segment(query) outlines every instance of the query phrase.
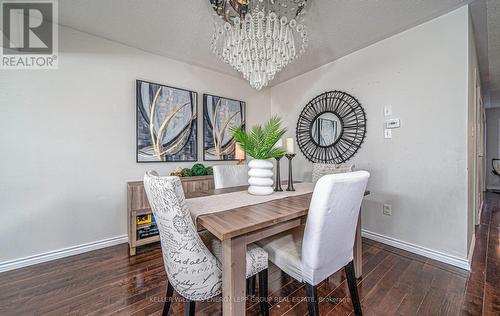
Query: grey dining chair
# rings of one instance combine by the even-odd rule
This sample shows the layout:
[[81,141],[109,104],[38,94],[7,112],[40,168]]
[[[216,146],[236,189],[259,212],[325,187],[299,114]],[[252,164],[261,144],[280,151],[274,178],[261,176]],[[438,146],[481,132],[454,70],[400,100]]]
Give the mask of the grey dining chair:
[[239,186],[248,185],[248,172],[249,170],[248,165],[242,164],[244,165],[219,165],[213,166],[214,180],[214,184],[216,189]]
[[[249,169],[247,164],[243,164],[241,165],[217,165],[213,166],[214,184],[215,189],[220,189],[232,187],[248,185],[248,173]],[[247,293],[254,295],[255,293],[256,276],[255,275],[247,280],[246,288],[247,286]]]
[[354,170],[354,164],[341,164],[337,165],[335,164],[317,163],[313,163],[312,174],[312,182],[315,183],[323,176],[329,174],[333,174],[351,172]]

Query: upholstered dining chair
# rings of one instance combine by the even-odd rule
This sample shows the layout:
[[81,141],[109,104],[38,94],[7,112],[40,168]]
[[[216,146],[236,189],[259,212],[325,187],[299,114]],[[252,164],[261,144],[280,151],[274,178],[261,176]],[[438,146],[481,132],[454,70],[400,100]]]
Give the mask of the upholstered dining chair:
[[[213,165],[214,185],[215,189],[221,189],[231,187],[241,186],[248,185],[248,172],[249,170],[248,165]],[[256,277],[255,275],[247,280],[246,289],[247,287],[247,294],[255,295],[255,289]]]
[[218,165],[214,166],[213,165],[214,183],[216,189],[239,186],[248,185],[248,173],[249,169],[247,165]]
[[313,163],[312,178],[312,182],[315,183],[323,176],[329,174],[333,174],[351,172],[354,170],[354,164],[342,164],[338,165],[334,164],[318,163]]
[[309,316],[319,315],[319,310],[316,286],[340,269],[344,267],[346,274],[355,315],[362,315],[361,306],[359,300],[354,272],[353,255],[353,250],[356,228],[362,200],[370,174],[364,170],[355,172],[327,175],[320,178],[315,187],[305,225],[265,239],[257,243],[268,252],[269,260],[290,276],[301,282],[305,282],[308,299]]
[[[194,315],[196,301],[207,300],[222,293],[222,273],[220,261],[222,254],[221,242],[206,230],[198,234],[186,204],[181,182],[178,177],[160,177],[155,171],[148,171],[144,177],[144,186],[149,202],[154,213],[159,230],[164,265],[168,279],[167,296],[162,314],[167,316],[174,291],[186,299],[185,308],[185,315]],[[267,271],[268,265],[268,255],[263,249],[254,244],[249,244],[247,248],[246,263],[246,278],[259,274],[259,292],[262,314],[268,315]]]

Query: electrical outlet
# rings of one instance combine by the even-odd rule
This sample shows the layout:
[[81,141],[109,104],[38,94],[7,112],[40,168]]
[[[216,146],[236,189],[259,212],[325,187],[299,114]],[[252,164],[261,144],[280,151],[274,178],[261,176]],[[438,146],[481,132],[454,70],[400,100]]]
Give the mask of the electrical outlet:
[[388,216],[392,216],[392,205],[388,204],[384,204],[383,207],[383,214]]

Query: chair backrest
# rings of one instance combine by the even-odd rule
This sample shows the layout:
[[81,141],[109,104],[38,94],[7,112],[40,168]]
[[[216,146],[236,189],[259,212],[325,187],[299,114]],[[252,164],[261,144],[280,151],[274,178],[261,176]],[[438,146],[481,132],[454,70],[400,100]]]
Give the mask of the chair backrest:
[[500,159],[496,158],[495,158],[493,159],[492,160],[492,171],[494,175],[500,176]]
[[145,190],[159,229],[164,264],[167,276],[173,287],[180,295],[188,299],[197,301],[204,300],[220,294],[222,275],[220,264],[215,257],[207,248],[200,238],[187,207],[180,179],[176,177],[160,177],[153,171],[145,173],[144,182]]
[[334,174],[341,173],[352,172],[354,168],[354,164],[343,164],[337,165],[333,164],[317,163],[313,163],[312,180],[313,183],[315,183],[323,176],[329,174]]
[[302,249],[302,259],[304,279],[315,285],[340,269],[353,259],[353,250],[356,228],[362,200],[368,183],[369,173],[364,170],[355,172],[327,175],[319,179],[315,187],[311,201],[304,233]]
[[215,188],[218,189],[239,186],[248,185],[248,172],[249,170],[248,165],[217,165],[213,166],[214,180]]

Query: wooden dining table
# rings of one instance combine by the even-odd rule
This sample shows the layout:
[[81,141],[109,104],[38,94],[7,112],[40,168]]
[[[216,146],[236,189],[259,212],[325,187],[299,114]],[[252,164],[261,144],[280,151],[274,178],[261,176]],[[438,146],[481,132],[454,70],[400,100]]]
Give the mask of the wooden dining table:
[[[246,268],[246,249],[249,244],[304,224],[306,220],[312,193],[286,197],[261,203],[213,213],[201,215],[197,218],[197,225],[199,229],[206,229],[219,239],[222,243],[223,299],[223,315],[245,315],[246,284],[245,280]],[[354,259],[356,278],[362,277],[361,224],[361,217],[359,215],[354,244]],[[187,199],[247,190],[247,186],[240,186],[228,188],[193,192],[185,195]],[[370,193],[366,190],[365,196]]]

